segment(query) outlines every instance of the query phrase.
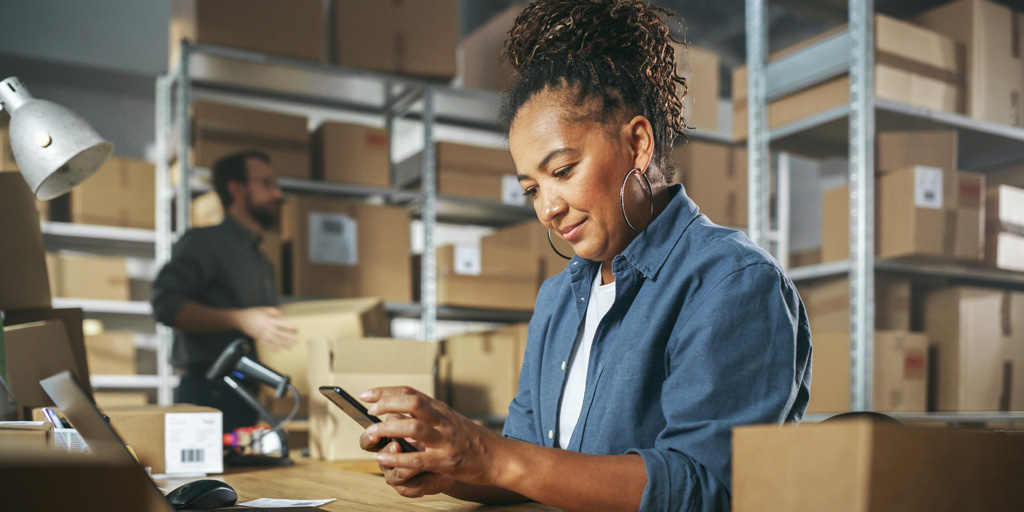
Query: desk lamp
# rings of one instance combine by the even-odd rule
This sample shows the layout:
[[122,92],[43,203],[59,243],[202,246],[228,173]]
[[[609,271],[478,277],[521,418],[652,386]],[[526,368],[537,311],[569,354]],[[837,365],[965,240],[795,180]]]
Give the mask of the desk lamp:
[[82,118],[68,109],[52,102],[34,98],[16,76],[0,81],[0,109],[6,109],[10,115],[10,140],[14,158],[35,196],[39,200],[49,200],[64,194],[93,174],[113,151],[113,144],[102,137]]

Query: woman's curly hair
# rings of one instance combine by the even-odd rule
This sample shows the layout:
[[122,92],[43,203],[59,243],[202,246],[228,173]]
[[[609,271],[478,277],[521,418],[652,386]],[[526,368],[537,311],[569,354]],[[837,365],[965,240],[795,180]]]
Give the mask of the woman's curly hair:
[[670,30],[663,18],[671,17],[672,13],[662,8],[647,5],[641,0],[539,0],[530,4],[517,16],[502,54],[517,71],[517,76],[504,95],[500,119],[507,130],[519,111],[535,94],[549,88],[566,87],[577,95],[576,99],[581,108],[590,108],[592,100],[600,100],[600,108],[595,112],[585,112],[584,117],[596,116],[601,121],[621,115],[643,115],[651,122],[655,139],[654,161],[668,182],[672,180],[674,169],[671,164],[671,149],[676,136],[687,137],[682,100],[688,90],[686,80],[678,74]]

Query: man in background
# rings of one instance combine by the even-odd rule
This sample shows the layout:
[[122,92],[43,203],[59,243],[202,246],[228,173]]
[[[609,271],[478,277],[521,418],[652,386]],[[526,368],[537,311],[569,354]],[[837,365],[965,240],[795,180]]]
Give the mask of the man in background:
[[221,380],[208,381],[205,374],[226,347],[237,338],[244,337],[259,345],[261,350],[275,350],[290,346],[295,342],[295,327],[282,320],[278,309],[273,266],[259,248],[262,234],[277,225],[283,197],[267,155],[256,151],[247,151],[224,156],[213,166],[213,183],[226,215],[219,225],[188,230],[174,246],[171,259],[160,271],[153,285],[154,294],[152,304],[156,320],[174,328],[176,333],[170,361],[181,376],[173,401],[215,407],[223,412],[225,433],[239,427],[255,425],[258,414]]

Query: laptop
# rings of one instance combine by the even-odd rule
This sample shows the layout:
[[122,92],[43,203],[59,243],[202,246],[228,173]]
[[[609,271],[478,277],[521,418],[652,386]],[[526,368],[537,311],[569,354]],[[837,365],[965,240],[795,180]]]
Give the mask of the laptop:
[[[168,512],[192,512],[181,509],[176,509],[169,504],[161,491],[138,463],[123,441],[110,425],[96,406],[85,389],[70,371],[64,371],[40,381],[42,387],[84,440],[92,453],[114,462],[136,467],[144,475],[149,487],[147,500],[150,504],[151,510],[162,510]],[[245,508],[233,507],[219,510],[265,512],[277,509],[271,508]],[[286,509],[291,512],[321,510],[313,507],[295,507]]]

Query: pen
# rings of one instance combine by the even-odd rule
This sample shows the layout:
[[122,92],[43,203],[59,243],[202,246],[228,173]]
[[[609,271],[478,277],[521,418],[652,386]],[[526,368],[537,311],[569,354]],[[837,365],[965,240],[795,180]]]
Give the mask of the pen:
[[42,413],[46,420],[53,424],[55,427],[60,428],[62,425],[59,419],[56,414],[52,409],[48,408],[43,408]]

